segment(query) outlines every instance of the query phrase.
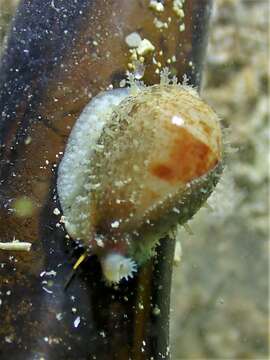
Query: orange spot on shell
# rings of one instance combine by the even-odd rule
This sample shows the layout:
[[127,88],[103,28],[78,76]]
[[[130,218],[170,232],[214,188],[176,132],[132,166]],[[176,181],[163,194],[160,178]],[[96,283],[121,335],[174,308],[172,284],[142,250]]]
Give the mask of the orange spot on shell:
[[152,169],[152,173],[157,177],[158,177],[164,180],[170,180],[174,177],[174,173],[172,169],[168,166],[164,164],[156,164],[158,165],[154,165]]
[[179,128],[176,136],[172,142],[171,150],[169,153],[169,159],[165,162],[159,162],[152,164],[150,171],[155,176],[165,181],[171,182],[175,182],[179,181],[185,183],[190,182],[190,181],[203,175],[213,168],[217,164],[218,160],[217,156],[212,151],[209,146],[199,140],[184,128]]

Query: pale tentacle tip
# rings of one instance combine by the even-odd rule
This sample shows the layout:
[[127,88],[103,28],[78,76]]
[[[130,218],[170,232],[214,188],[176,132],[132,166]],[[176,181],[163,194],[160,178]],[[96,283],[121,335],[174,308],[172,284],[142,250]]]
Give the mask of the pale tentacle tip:
[[123,279],[127,280],[130,278],[132,278],[134,273],[137,272],[137,265],[135,261],[128,257],[126,257],[121,254],[114,252],[112,252],[105,255],[101,260],[102,271],[106,281],[110,284],[117,284]]

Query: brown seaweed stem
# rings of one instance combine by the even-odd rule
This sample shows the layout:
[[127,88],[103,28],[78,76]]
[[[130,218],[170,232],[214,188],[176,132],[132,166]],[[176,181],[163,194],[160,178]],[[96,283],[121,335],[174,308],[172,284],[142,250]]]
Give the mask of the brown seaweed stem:
[[[194,0],[186,2],[186,30],[181,34],[177,25],[166,33],[153,32],[153,14],[148,10],[149,1],[112,0],[104,1],[89,0],[53,2],[49,0],[27,0],[20,3],[13,21],[6,49],[1,61],[0,82],[0,223],[1,241],[9,241],[14,238],[32,243],[32,249],[28,254],[16,255],[16,273],[9,262],[6,252],[0,254],[0,261],[9,264],[1,270],[1,292],[11,290],[12,297],[2,304],[0,338],[0,356],[2,360],[9,359],[45,358],[50,360],[68,358],[108,360],[149,359],[170,359],[169,324],[172,263],[175,240],[163,239],[157,249],[157,255],[140,270],[138,276],[117,288],[109,287],[102,281],[99,262],[93,256],[84,264],[66,292],[64,285],[76,257],[71,254],[71,246],[66,244],[65,232],[53,210],[59,207],[55,190],[56,168],[71,128],[91,95],[95,95],[111,84],[117,86],[125,74],[126,64],[126,51],[121,34],[139,29],[165,52],[176,56],[175,70],[179,80],[186,74],[190,84],[199,86],[206,47],[208,25],[211,7],[211,0]],[[19,218],[12,210],[11,203],[22,195],[33,203],[34,212],[31,217]],[[98,29],[105,40],[99,54],[93,44]],[[144,81],[147,85],[157,82],[158,78],[153,70],[145,75]],[[55,275],[50,279],[45,276],[53,270]],[[106,53],[111,53],[110,59],[105,58]]]

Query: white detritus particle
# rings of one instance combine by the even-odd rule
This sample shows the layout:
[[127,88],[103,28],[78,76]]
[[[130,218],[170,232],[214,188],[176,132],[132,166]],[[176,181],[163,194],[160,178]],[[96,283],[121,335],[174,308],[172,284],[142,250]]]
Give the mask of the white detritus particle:
[[32,244],[28,242],[20,242],[19,240],[15,240],[15,239],[11,242],[0,242],[0,250],[15,251],[30,251]]
[[147,39],[143,39],[140,43],[137,49],[137,52],[139,56],[141,56],[145,55],[150,52],[153,52],[155,49],[154,45]]
[[126,86],[126,80],[124,79],[122,79],[119,84],[120,88],[122,88]]
[[[173,10],[181,22],[183,22],[185,15],[183,8],[185,0],[174,0],[173,3]],[[179,31],[181,32],[185,31],[185,24],[183,23],[181,23],[179,27]]]
[[182,256],[182,249],[181,242],[178,240],[177,239],[175,246],[174,259],[173,261],[175,266],[178,266],[180,264]]
[[77,318],[76,316],[76,319],[74,321],[74,326],[76,329],[79,325],[81,320],[79,315]]
[[25,141],[25,145],[29,145],[32,141],[32,138],[29,136],[28,136]]
[[58,313],[57,315],[56,313],[56,318],[59,322],[60,321],[63,319],[63,314],[62,313]]
[[156,305],[153,309],[152,313],[153,311],[153,315],[158,316],[159,316],[161,311],[160,312],[160,308]]
[[155,11],[159,12],[163,12],[164,10],[164,5],[162,3],[155,0],[150,0],[150,2],[149,7]]
[[119,226],[119,221],[113,221],[115,222],[111,223],[111,227],[114,228],[118,228]]
[[102,247],[104,247],[104,240],[103,242],[102,238],[98,237],[94,240],[96,240],[97,246]]
[[66,216],[62,215],[59,222],[64,224],[65,222],[65,217]]
[[55,277],[57,273],[53,270],[47,272],[45,271],[44,271],[40,273],[40,277],[43,277],[44,275],[48,276],[52,276]]
[[183,18],[184,16],[183,6],[185,1],[186,0],[173,0],[173,10],[175,13],[179,18]]
[[125,41],[128,46],[128,47],[133,48],[137,48],[141,42],[142,40],[140,36],[137,32],[132,32],[134,33],[131,33],[125,37]]
[[168,23],[166,22],[164,22],[156,18],[155,18],[153,22],[156,28],[159,29],[168,29]]
[[57,208],[56,207],[53,211],[54,216],[55,215],[59,215],[60,214],[60,210]]
[[136,61],[133,63],[134,67],[134,75],[135,79],[139,80],[143,78],[145,70],[145,65],[143,64],[144,60],[144,57],[140,57],[140,61]]
[[92,184],[90,188],[90,189],[95,190],[99,188],[101,184],[99,183],[95,183],[97,184]]
[[[129,51],[131,55],[130,54],[130,59],[133,61],[138,59],[137,53],[135,48],[130,49]],[[137,45],[136,46],[137,48]]]
[[12,336],[5,336],[5,342],[10,343],[14,342],[13,341]]
[[185,24],[184,23],[180,25],[179,28],[180,32],[186,31],[185,30]]
[[52,270],[48,272],[46,272],[46,276],[51,276],[55,277],[57,273],[53,270]]
[[49,294],[52,294],[54,292],[44,287],[42,287],[43,290]]

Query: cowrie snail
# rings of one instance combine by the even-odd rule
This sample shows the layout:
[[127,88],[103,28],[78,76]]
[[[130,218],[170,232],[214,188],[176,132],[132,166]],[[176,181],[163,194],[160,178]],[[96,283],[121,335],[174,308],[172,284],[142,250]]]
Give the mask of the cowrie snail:
[[118,283],[123,278],[127,279],[152,255],[157,242],[178,224],[183,224],[193,216],[210,195],[220,176],[222,164],[221,129],[217,115],[199,96],[195,90],[190,87],[171,82],[164,74],[160,84],[146,87],[141,85],[104,92],[93,99],[86,107],[75,124],[68,141],[65,152],[58,171],[57,188],[67,231],[71,237],[80,240],[91,253],[99,256],[104,276],[109,282]]

